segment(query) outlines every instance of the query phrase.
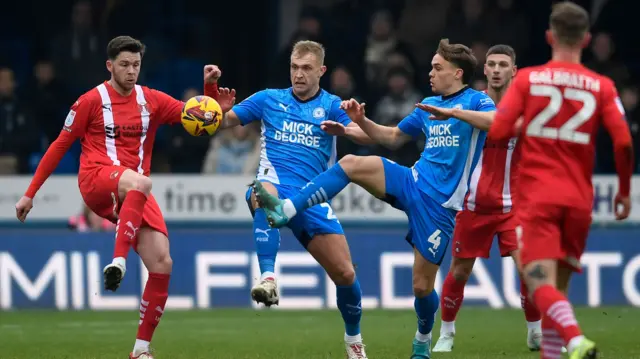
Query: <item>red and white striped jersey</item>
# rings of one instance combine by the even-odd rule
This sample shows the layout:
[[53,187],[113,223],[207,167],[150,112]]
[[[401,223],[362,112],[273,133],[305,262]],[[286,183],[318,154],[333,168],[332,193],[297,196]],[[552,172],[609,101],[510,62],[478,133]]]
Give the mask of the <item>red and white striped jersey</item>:
[[153,145],[158,127],[163,124],[174,124],[180,122],[183,103],[162,92],[137,85],[129,96],[121,96],[108,82],[104,82],[80,97],[72,107],[63,127],[73,138],[80,138],[82,153],[80,161],[80,173],[95,166],[112,165],[124,166],[141,174],[149,175]]
[[470,188],[465,199],[464,208],[474,212],[491,214],[498,213],[509,213],[513,206],[513,195],[517,179],[518,166],[520,155],[519,146],[516,145],[516,137],[505,141],[494,141],[486,140],[480,159],[473,172],[470,181]]

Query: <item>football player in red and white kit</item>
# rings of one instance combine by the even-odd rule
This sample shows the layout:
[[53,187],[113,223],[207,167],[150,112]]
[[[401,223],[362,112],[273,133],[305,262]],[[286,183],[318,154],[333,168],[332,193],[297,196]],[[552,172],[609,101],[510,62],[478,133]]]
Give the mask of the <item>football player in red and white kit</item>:
[[[145,48],[141,42],[128,36],[119,36],[110,41],[107,47],[107,68],[111,74],[111,79],[88,91],[75,102],[66,118],[61,134],[50,146],[41,161],[27,191],[16,205],[16,213],[19,220],[24,222],[33,205],[33,197],[57,166],[60,160],[77,138],[82,146],[78,179],[80,191],[87,206],[98,215],[117,223],[116,239],[113,262],[104,269],[105,289],[116,291],[126,270],[126,258],[131,246],[138,253],[149,273],[148,279],[141,299],[139,327],[134,348],[129,358],[147,359],[151,357],[149,343],[163,313],[167,299],[172,262],[169,251],[168,231],[160,209],[151,192],[152,183],[149,177],[152,149],[157,129],[160,125],[180,123],[183,103],[162,92],[136,85]],[[234,92],[227,89],[218,90],[216,84],[221,72],[217,67],[209,65],[204,68],[205,94],[218,99],[222,108],[226,111],[234,104]]]
[[[441,298],[441,315],[442,321],[439,338],[433,350],[435,352],[449,352],[453,349],[455,333],[455,318],[463,302],[465,286],[472,272],[476,258],[488,258],[494,237],[498,238],[500,252],[503,257],[510,256],[518,263],[518,248],[515,231],[517,224],[512,196],[516,184],[519,153],[515,138],[497,141],[486,140],[481,157],[471,177],[469,191],[465,199],[464,209],[457,214],[456,223],[452,245],[452,264],[443,284]],[[500,44],[492,47],[488,50],[484,67],[484,72],[488,82],[487,92],[497,105],[500,102],[516,73],[516,54],[511,46]],[[521,301],[528,327],[527,344],[531,350],[539,350],[542,335],[541,331],[540,314],[527,298],[526,285],[521,281]]]
[[[552,60],[545,64],[520,70],[495,113],[491,114],[461,111],[456,115],[464,117],[469,121],[493,121],[488,136],[492,140],[504,140],[518,132],[521,149],[519,180],[517,189],[520,253],[523,274],[535,305],[541,312],[543,333],[541,357],[545,359],[560,359],[562,345],[566,345],[571,359],[590,359],[598,357],[598,351],[594,342],[583,335],[567,297],[568,284],[572,273],[581,271],[580,259],[584,251],[590,227],[594,193],[592,183],[596,134],[602,124],[613,139],[616,169],[619,179],[619,189],[614,201],[616,220],[623,220],[628,217],[631,207],[630,196],[631,176],[633,169],[633,152],[631,135],[617,91],[612,80],[581,65],[581,52],[590,40],[588,12],[569,0],[554,5],[550,18],[550,27],[545,36],[552,49]],[[516,123],[522,115],[525,120],[520,124]]]

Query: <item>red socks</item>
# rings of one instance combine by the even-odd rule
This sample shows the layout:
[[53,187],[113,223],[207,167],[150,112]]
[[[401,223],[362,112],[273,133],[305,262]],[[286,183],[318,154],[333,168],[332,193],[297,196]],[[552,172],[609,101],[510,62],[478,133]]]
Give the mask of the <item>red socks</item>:
[[165,306],[168,296],[168,290],[170,278],[170,274],[149,273],[149,275],[142,298],[140,308],[140,317],[139,326],[136,339],[150,342],[156,328],[164,311]]
[[571,305],[562,293],[552,286],[545,285],[538,288],[533,295],[533,299],[535,304],[542,314],[543,327],[552,328],[558,333],[564,343],[569,343],[570,340],[578,336],[583,335],[579,327]]
[[521,306],[524,312],[525,316],[527,322],[536,322],[542,319],[540,313],[533,303],[529,300],[528,290],[524,281],[521,277],[520,295],[521,293]]
[[142,192],[135,190],[131,190],[127,194],[120,210],[118,224],[116,228],[116,238],[113,258],[122,257],[127,258],[130,249],[136,238],[137,234],[142,222],[143,211],[148,197]]
[[447,275],[443,284],[441,296],[441,307],[442,313],[441,315],[442,321],[449,322],[454,321],[461,306],[464,296],[464,288],[466,284],[466,281],[457,281],[450,272]]

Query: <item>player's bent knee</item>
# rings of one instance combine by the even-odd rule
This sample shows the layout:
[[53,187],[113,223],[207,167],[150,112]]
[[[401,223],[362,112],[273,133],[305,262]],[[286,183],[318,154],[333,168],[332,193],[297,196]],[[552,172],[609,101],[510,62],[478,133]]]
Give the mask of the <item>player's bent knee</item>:
[[139,191],[147,195],[151,193],[152,186],[152,182],[150,178],[135,172],[131,170],[126,170],[123,174],[120,179],[119,184],[119,188],[120,192],[125,194],[130,191],[135,190]]
[[427,276],[429,275],[418,276],[414,274],[413,281],[413,292],[415,296],[421,298],[426,296],[430,294],[434,289],[435,281],[435,277]]
[[456,281],[461,282],[461,281],[466,282],[469,278],[473,270],[474,260],[472,259],[470,260],[466,259],[460,260],[456,258],[452,264],[452,268],[451,269],[452,275]]
[[150,272],[157,273],[161,273],[168,274],[172,272],[173,261],[168,251],[165,253],[160,253],[154,260],[146,262],[147,270]]

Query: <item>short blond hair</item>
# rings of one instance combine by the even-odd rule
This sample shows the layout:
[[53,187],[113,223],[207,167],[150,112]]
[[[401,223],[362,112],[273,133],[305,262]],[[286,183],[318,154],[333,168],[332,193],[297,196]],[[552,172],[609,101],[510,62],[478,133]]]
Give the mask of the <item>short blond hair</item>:
[[311,53],[316,56],[320,63],[320,65],[324,63],[325,54],[325,50],[323,45],[317,42],[308,40],[302,40],[304,41],[299,41],[294,44],[292,51],[292,56],[294,55],[298,57],[303,56],[309,53]]

